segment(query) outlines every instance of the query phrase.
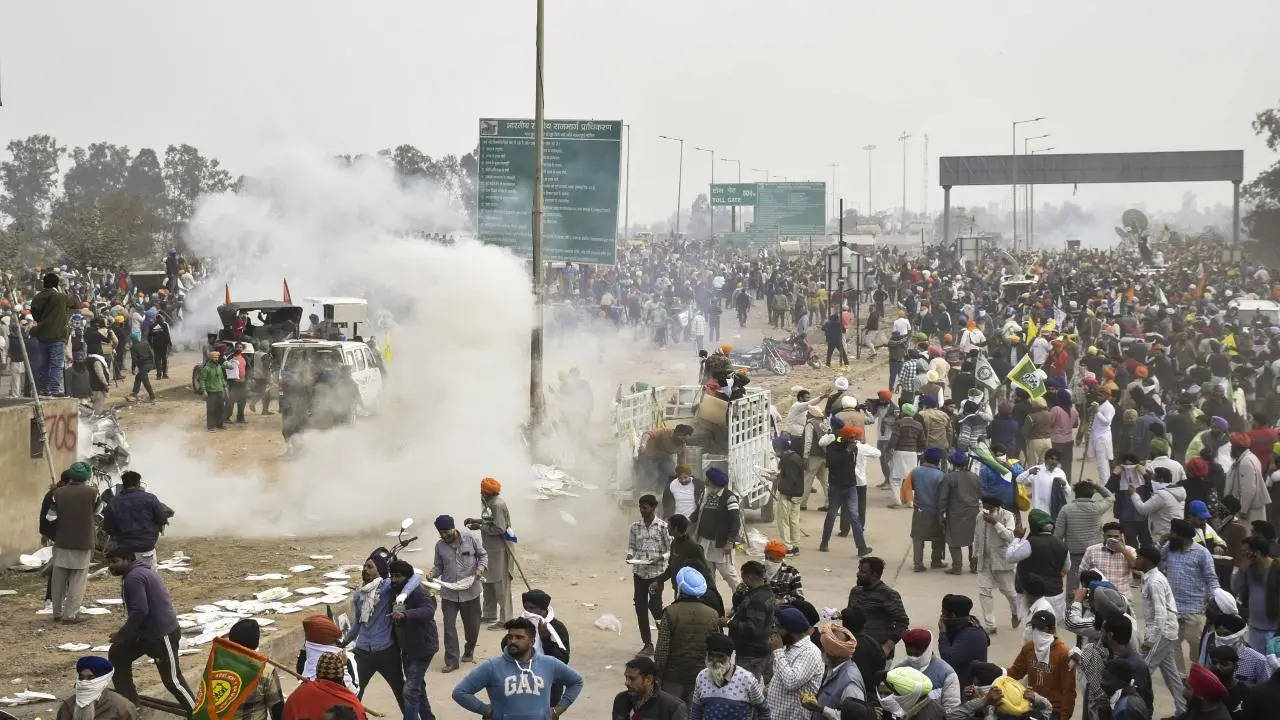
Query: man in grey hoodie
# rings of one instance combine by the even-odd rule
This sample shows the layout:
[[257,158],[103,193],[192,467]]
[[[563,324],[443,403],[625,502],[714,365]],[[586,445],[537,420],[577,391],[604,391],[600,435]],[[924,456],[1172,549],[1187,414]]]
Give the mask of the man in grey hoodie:
[[108,657],[116,670],[113,679],[115,691],[136,704],[140,701],[132,673],[132,664],[144,655],[153,659],[165,687],[188,714],[193,710],[195,696],[182,676],[178,661],[180,631],[178,621],[164,582],[154,569],[137,561],[134,552],[117,547],[107,551],[106,557],[110,573],[121,578],[126,620],[123,626],[109,636],[111,644]]
[[[556,658],[538,653],[534,647],[536,630],[531,621],[522,617],[507,621],[504,625],[507,633],[505,651],[502,655],[488,659],[473,670],[455,687],[451,697],[462,707],[488,720],[552,720],[560,717],[574,702],[583,689],[583,679],[577,672]],[[551,707],[550,698],[552,686],[558,683],[565,687],[558,706]],[[486,690],[490,703],[480,700],[476,695],[481,689]]]

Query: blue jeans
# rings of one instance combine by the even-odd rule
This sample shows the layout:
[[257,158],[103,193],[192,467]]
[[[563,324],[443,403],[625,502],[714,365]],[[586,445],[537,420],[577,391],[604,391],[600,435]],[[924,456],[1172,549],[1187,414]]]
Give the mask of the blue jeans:
[[42,356],[35,375],[40,395],[57,395],[61,389],[65,358],[65,342],[60,340],[52,341],[39,340]]
[[425,676],[432,656],[422,659],[414,659],[404,658],[403,663],[404,668],[403,715],[404,720],[434,720],[436,716],[432,712],[426,690],[426,680]]
[[857,488],[853,486],[838,486],[834,484],[829,484],[828,508],[824,522],[821,546],[826,547],[830,539],[835,521],[836,514],[843,509],[844,517],[849,521],[855,542],[859,551],[866,548],[862,525],[859,518]]

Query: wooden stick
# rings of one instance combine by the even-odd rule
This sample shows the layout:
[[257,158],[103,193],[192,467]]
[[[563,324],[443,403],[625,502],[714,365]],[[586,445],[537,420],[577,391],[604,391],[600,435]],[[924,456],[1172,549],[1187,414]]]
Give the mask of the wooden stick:
[[503,541],[520,575],[521,579],[526,586],[526,590],[531,591],[532,589],[520,565],[513,546],[511,543],[504,538]]
[[[291,676],[301,682],[306,682],[310,680],[305,678],[290,668],[282,664],[267,656],[263,656],[269,664]],[[376,717],[387,717],[384,713],[379,712],[361,703],[362,707],[367,714]]]
[[143,695],[139,695],[139,700],[138,704],[144,707],[175,715],[182,717],[188,717],[188,713],[179,704]]

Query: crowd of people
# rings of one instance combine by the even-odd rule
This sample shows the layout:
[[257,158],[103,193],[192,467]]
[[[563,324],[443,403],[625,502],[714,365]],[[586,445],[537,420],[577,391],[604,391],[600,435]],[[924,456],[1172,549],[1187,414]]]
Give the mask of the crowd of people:
[[161,261],[163,271],[131,273],[124,270],[62,265],[50,268],[28,268],[3,274],[4,297],[0,301],[0,391],[10,398],[39,396],[71,396],[88,400],[99,413],[112,386],[132,379],[131,399],[137,400],[144,388],[152,401],[156,395],[149,379],[169,377],[168,358],[175,348],[174,329],[181,321],[187,293],[204,277],[205,269],[198,261],[189,261],[172,248]]
[[[606,322],[642,325],[655,342],[717,343],[723,306],[745,313],[764,300],[771,326],[822,333],[843,354],[849,338],[889,357],[885,387],[870,398],[855,398],[845,375],[823,391],[798,387],[775,428],[777,534],[758,559],[734,559],[746,522],[726,472],[686,465],[680,452],[690,433],[678,426],[653,432],[640,461],[661,492],[640,495],[626,548],[640,649],[626,664],[611,715],[617,720],[848,720],[1005,718],[1147,720],[1155,710],[1154,673],[1167,685],[1176,716],[1190,720],[1269,718],[1280,688],[1280,574],[1273,489],[1280,476],[1280,316],[1245,311],[1237,301],[1280,298],[1266,268],[1222,261],[1221,247],[1201,243],[1164,248],[1165,268],[1143,268],[1134,250],[1080,251],[971,259],[938,247],[914,261],[883,253],[856,328],[819,279],[814,262],[709,250],[698,243],[624,251],[615,268],[563,268],[560,290],[599,310]],[[422,573],[380,548],[367,559],[351,610],[356,622],[345,634],[322,616],[307,619],[298,672],[309,681],[283,699],[277,678],[237,712],[237,717],[364,719],[361,695],[376,673],[387,681],[406,720],[431,718],[424,673],[441,647],[434,611],[441,610],[445,674],[474,662],[482,624],[502,631],[502,653],[468,671],[451,691],[458,705],[485,718],[559,717],[580,697],[585,681],[571,666],[570,632],[545,591],[528,587],[515,614],[510,599],[517,539],[497,480],[484,479],[479,518],[438,517],[434,561]],[[178,705],[190,709],[191,691],[160,657],[177,647],[172,605],[139,545],[109,551],[111,571],[122,576],[127,619],[107,658],[86,657],[77,664],[77,708],[98,702],[107,716],[127,708],[105,690],[108,675],[122,698],[137,701],[128,666],[149,654]],[[940,598],[937,625],[912,617],[867,540],[868,520],[877,491],[892,518],[909,518],[912,570],[974,576],[977,599],[955,591]],[[831,552],[833,537],[852,537],[858,569],[843,608],[825,618],[807,594],[795,557],[804,551],[798,522],[811,503],[826,516],[816,552]],[[991,637],[1001,632],[994,592],[1002,594],[1019,650],[1011,657],[991,657]],[[258,639],[242,627],[231,639],[250,648]]]

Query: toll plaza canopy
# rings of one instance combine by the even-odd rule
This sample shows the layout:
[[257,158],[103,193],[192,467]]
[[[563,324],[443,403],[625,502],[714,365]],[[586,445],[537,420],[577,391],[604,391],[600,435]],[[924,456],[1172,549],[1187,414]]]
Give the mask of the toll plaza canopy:
[[939,157],[940,184],[944,190],[943,238],[949,239],[951,186],[1072,184],[1207,181],[1230,181],[1233,185],[1233,243],[1239,242],[1239,190],[1243,177],[1243,150],[1210,151],[1009,155]]

